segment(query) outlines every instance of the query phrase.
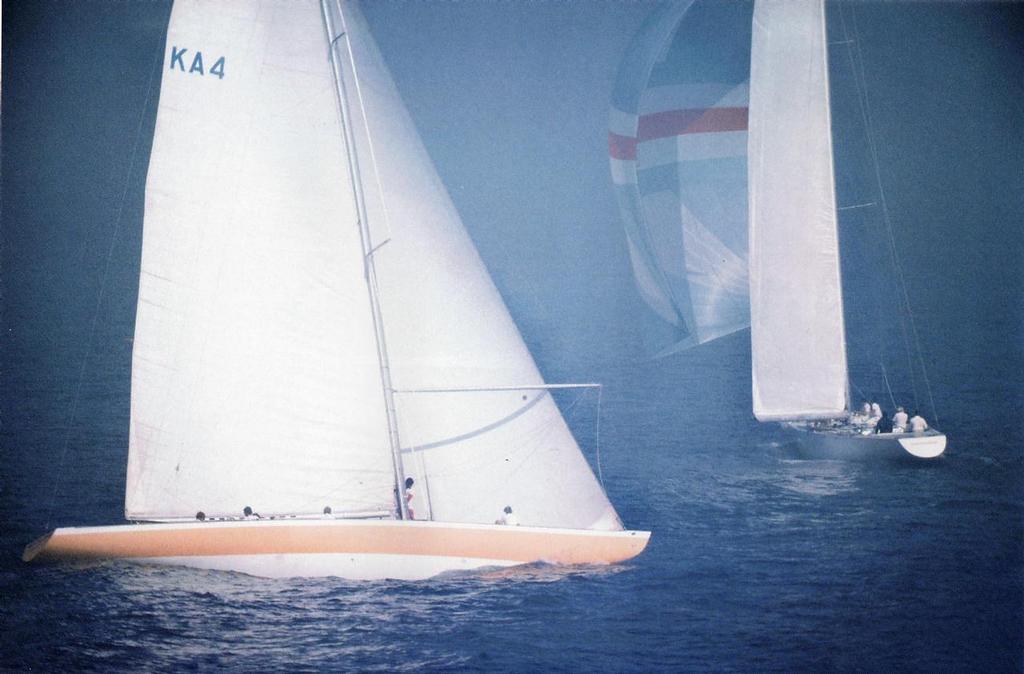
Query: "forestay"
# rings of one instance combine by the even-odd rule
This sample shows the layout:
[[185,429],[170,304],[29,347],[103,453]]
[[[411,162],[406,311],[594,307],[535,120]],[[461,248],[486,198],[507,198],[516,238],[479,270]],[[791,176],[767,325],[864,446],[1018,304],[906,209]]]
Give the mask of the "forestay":
[[847,375],[833,171],[824,8],[823,2],[759,2],[754,9],[751,68],[749,136],[750,282],[754,413],[759,420],[827,418],[842,415],[847,405]]
[[747,272],[747,120],[751,3],[699,0],[666,6],[651,15],[631,42],[619,71],[613,95],[609,141],[611,167],[637,285],[644,300],[673,331],[667,342],[660,345],[663,354],[700,344],[749,326],[749,286]]
[[[400,391],[543,385],[543,380],[489,276],[427,154],[361,15],[353,4],[328,1],[333,25],[345,27],[357,72],[345,71],[373,240],[379,248],[374,255],[394,387]],[[429,516],[438,521],[493,523],[510,504],[523,525],[620,530],[619,520],[547,391],[529,389],[396,394],[397,412],[406,474],[417,479],[413,507],[417,519]]]
[[316,2],[205,2],[175,0],[169,25],[158,114],[147,183],[141,274],[133,358],[130,441],[125,514],[132,519],[191,517],[200,509],[209,515],[239,515],[246,504],[267,513],[318,513],[327,504],[337,512],[394,509],[394,477],[389,458],[383,400],[360,249],[320,8]]

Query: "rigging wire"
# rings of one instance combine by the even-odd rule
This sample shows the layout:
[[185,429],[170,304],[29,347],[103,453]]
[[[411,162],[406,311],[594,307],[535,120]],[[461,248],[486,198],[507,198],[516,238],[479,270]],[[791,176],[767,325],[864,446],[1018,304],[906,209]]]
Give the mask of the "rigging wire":
[[597,408],[595,426],[596,426],[595,435],[595,446],[596,460],[598,472],[598,476],[602,489],[606,489],[603,478],[602,466],[600,448],[600,430],[601,412],[603,387],[599,387],[597,395]]
[[[599,483],[606,492],[603,475],[600,446],[600,428],[603,384],[583,384],[581,385],[553,385],[544,388],[560,389],[597,389],[597,395],[594,438],[596,471]],[[587,394],[587,390],[582,390],[566,408],[563,416],[567,422],[571,419],[575,420],[577,409]]]
[[[939,420],[921,348],[920,341],[899,256],[881,175],[876,141],[874,137],[869,97],[867,91],[863,56],[860,49],[860,40],[855,8],[850,7],[853,39],[849,40],[847,46],[854,74],[854,82],[874,170],[877,191],[887,233],[889,253],[896,273],[897,284],[910,326],[910,332],[914,339],[915,353],[911,354],[907,332],[906,320],[900,321],[907,357],[910,364],[911,383],[914,391],[915,403],[917,403],[918,394],[913,357],[915,355],[920,366],[933,417],[938,424]],[[839,13],[845,38],[847,34],[846,21],[841,8]]]
[[868,401],[869,397],[865,395],[863,390],[854,382],[852,378],[848,379],[850,385],[856,390],[862,401]]
[[119,237],[120,227],[124,209],[138,157],[143,128],[153,93],[153,84],[160,67],[164,46],[162,40],[155,52],[146,87],[146,94],[139,115],[128,168],[124,181],[124,185],[118,205],[99,288],[89,329],[87,333],[85,348],[75,387],[57,466],[57,472],[47,508],[47,514],[44,529],[49,530],[58,491],[62,478],[64,466],[79,402],[89,357],[92,350],[101,306],[105,296],[114,252]]
[[880,361],[880,365],[882,372],[883,380],[888,391],[892,405],[894,410],[898,407],[889,382],[884,362]]
[[[350,37],[346,37],[345,42],[352,70],[354,86],[365,133],[370,160],[380,200],[388,241],[393,235],[387,202],[380,175],[372,133],[369,128],[369,119],[367,115],[360,78],[354,54]],[[339,1],[337,8],[342,21],[343,34],[348,35],[347,23]],[[367,226],[369,231],[369,222]],[[370,235],[372,241],[372,233]]]

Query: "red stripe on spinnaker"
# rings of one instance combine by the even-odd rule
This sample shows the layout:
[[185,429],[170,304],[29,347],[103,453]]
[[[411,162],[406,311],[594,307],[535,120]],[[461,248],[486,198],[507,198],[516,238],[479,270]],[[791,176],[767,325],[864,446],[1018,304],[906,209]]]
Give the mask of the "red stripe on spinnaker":
[[633,143],[687,134],[747,130],[748,121],[748,107],[723,107],[717,108],[673,110],[644,115],[639,118],[638,136]]
[[610,132],[608,140],[609,146],[609,154],[612,158],[622,160],[635,160],[637,155],[637,139],[634,137],[623,136]]

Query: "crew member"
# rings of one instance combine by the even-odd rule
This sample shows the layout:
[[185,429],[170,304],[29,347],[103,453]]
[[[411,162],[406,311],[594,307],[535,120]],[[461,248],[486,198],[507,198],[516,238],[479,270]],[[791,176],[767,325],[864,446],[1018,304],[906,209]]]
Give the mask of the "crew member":
[[899,431],[906,431],[908,422],[908,416],[903,407],[899,406],[893,417],[893,424],[895,429],[899,429]]
[[503,514],[496,522],[496,524],[515,526],[519,525],[518,517],[514,514],[511,506],[507,505],[503,510]]
[[404,491],[406,503],[406,507],[409,521],[415,519],[413,506],[411,505],[414,497],[414,493],[413,489],[414,481],[413,477],[407,477],[404,484]]
[[891,433],[893,430],[893,424],[886,413],[883,411],[880,418],[879,418],[875,427],[875,433]]

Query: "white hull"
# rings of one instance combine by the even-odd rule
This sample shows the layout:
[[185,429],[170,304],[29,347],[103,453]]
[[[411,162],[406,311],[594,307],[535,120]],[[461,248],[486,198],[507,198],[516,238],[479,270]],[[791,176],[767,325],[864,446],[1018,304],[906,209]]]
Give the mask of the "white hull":
[[446,573],[496,567],[507,567],[523,564],[519,561],[445,556],[342,553],[298,554],[158,557],[150,558],[132,558],[134,563],[174,566],[243,573],[266,578],[319,577],[335,577],[356,581],[391,579],[402,580],[422,580]]
[[934,429],[918,433],[898,433],[864,434],[854,429],[816,429],[807,425],[784,423],[783,427],[791,444],[795,445],[800,455],[805,458],[860,460],[895,459],[934,459],[944,452],[947,440],[944,434]]
[[240,572],[265,577],[337,577],[354,580],[396,579],[419,580],[447,572],[542,562],[558,564],[611,564],[635,557],[646,547],[650,532],[573,530],[509,526],[378,520],[288,520],[135,524],[103,527],[61,528],[29,545],[22,558],[26,561],[120,559],[135,562]]

